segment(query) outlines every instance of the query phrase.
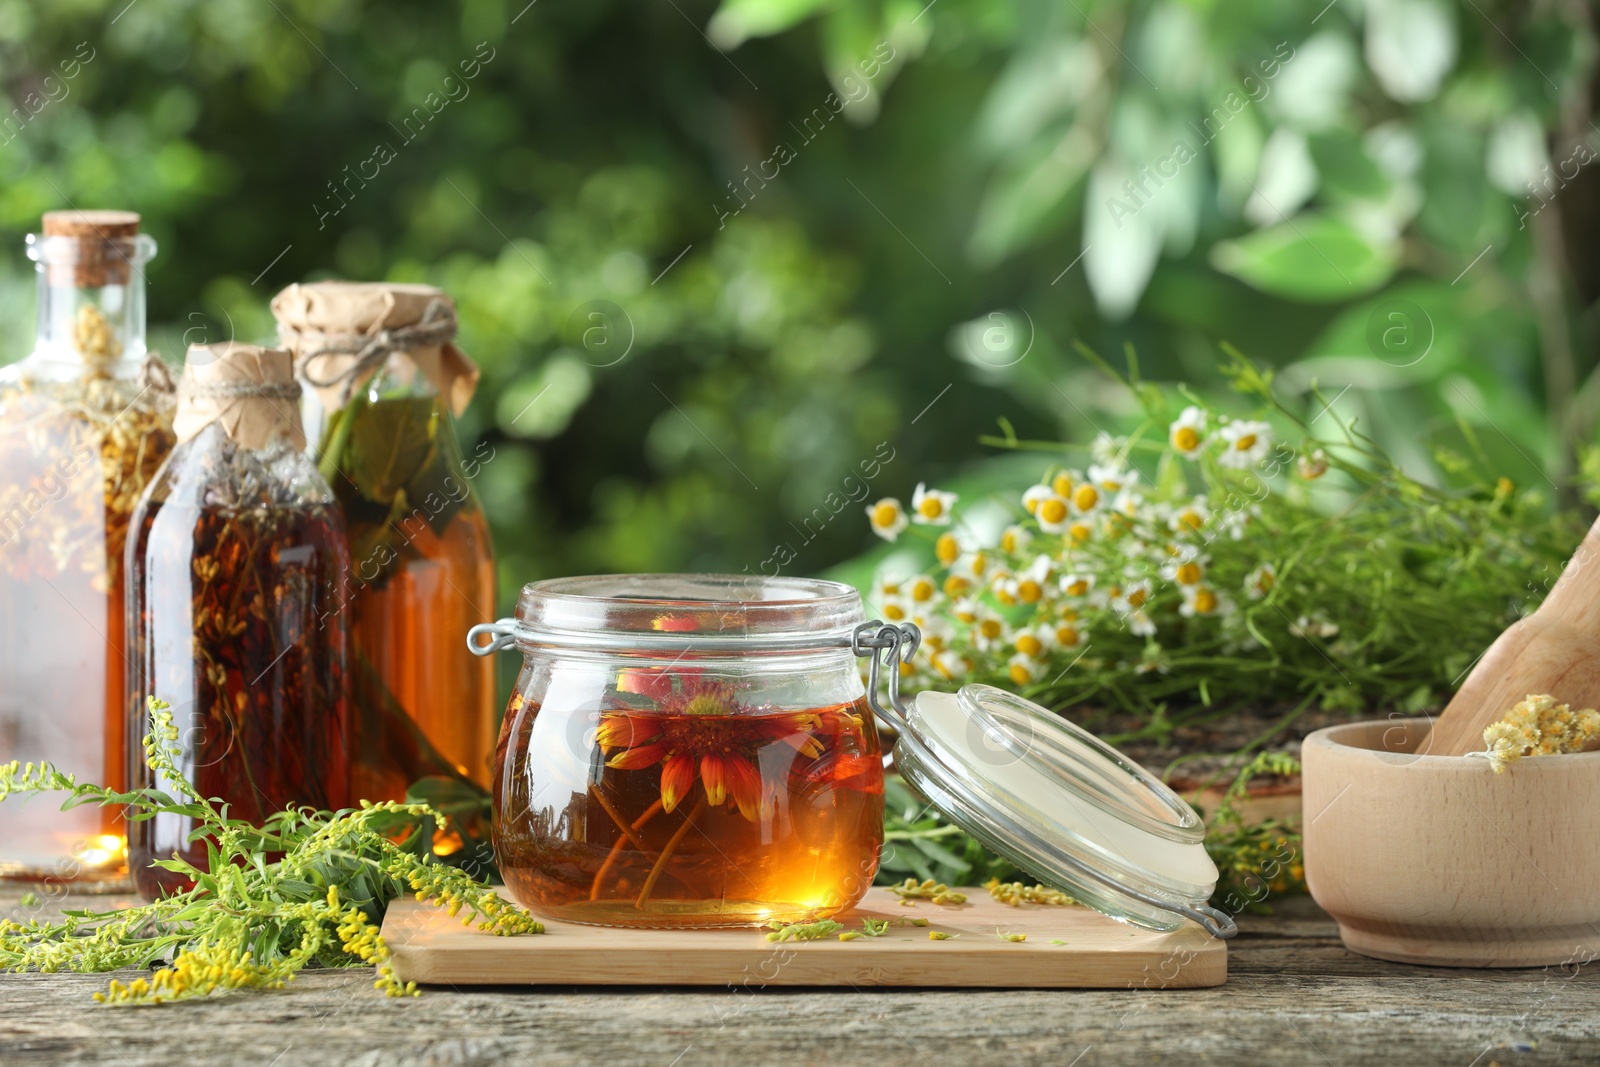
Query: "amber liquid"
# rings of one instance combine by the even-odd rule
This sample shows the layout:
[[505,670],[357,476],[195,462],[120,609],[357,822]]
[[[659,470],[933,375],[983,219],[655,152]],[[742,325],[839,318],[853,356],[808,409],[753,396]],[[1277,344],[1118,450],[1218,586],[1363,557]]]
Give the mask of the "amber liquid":
[[488,788],[497,719],[495,663],[468,653],[464,636],[470,627],[496,617],[495,569],[487,521],[471,489],[447,410],[437,396],[397,395],[373,399],[361,392],[332,417],[321,442],[319,464],[346,517],[352,563],[352,643],[357,711],[353,779],[356,794],[367,800],[402,800],[412,783],[429,776],[461,777]]
[[[137,403],[136,386],[99,377],[50,385],[0,387],[0,728],[0,762],[45,760],[83,780],[122,790],[126,785],[125,718],[126,644],[122,552],[135,499],[173,445],[168,419]],[[0,802],[0,877],[33,881],[115,878],[124,870],[126,848],[121,818],[114,809],[85,806],[61,813],[58,799],[38,797]]]
[[[140,516],[129,612],[136,623],[132,653],[134,694],[150,694],[170,703],[183,754],[179,769],[202,796],[227,801],[231,818],[258,822],[295,804],[331,810],[349,805],[349,707],[346,683],[348,640],[340,616],[346,556],[344,529],[332,504],[236,510],[149,502]],[[205,843],[188,844],[192,819],[164,813],[129,827],[129,861],[138,891],[148,899],[189,885],[180,874],[150,867],[151,861],[178,855],[205,870]],[[149,724],[142,709],[127,717],[134,753]],[[132,772],[134,786],[166,788],[140,760]]]
[[[854,906],[872,883],[881,849],[884,802],[881,754],[872,716],[864,701],[813,710],[760,710],[721,716],[629,712],[640,765],[657,754],[648,739],[655,733],[668,738],[659,761],[626,769],[611,765],[628,745],[577,752],[570,743],[596,715],[540,715],[537,706],[514,701],[503,728],[497,772],[495,847],[501,873],[517,901],[548,916],[576,922],[635,927],[737,926],[823,917]],[[721,761],[722,797],[707,789],[703,762],[708,756]],[[673,773],[666,750],[675,746],[692,766],[688,779]],[[603,734],[610,710],[597,716]]]
[[[410,530],[410,553],[382,583],[358,589],[353,598],[352,644],[357,654],[371,667],[423,737],[415,751],[394,753],[398,738],[382,735],[369,742],[355,769],[355,790],[365,800],[401,799],[415,779],[449,769],[487,788],[494,740],[494,660],[470,655],[463,638],[470,627],[495,616],[495,572],[485,516],[475,508],[454,514],[440,536],[423,523]],[[434,765],[442,759],[448,768]]]

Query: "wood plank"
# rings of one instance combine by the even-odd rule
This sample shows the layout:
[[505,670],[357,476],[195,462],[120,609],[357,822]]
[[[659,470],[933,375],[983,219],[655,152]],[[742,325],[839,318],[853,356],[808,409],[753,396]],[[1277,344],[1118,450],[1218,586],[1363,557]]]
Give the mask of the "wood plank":
[[[480,933],[430,906],[404,901],[391,907],[382,928],[400,978],[421,983],[547,985],[705,985],[747,989],[774,986],[895,986],[987,988],[1197,988],[1223,984],[1227,975],[1226,945],[1192,924],[1167,934],[1114,921],[1084,906],[1002,905],[981,888],[967,888],[969,903],[955,907],[922,902],[909,908],[882,887],[872,889],[857,910],[839,920],[857,930],[866,918],[896,923],[926,917],[928,928],[894,925],[884,936],[841,942],[834,937],[816,941],[772,943],[756,930],[633,930],[548,921],[543,936],[503,938]],[[999,932],[1026,934],[1025,942],[1009,942],[999,938]],[[953,934],[950,940],[930,941],[930,930]]]
[[[1413,967],[1357,957],[1339,947],[1332,922],[1307,897],[1273,899],[1274,915],[1241,915],[1241,935],[1229,944],[1229,982],[1221,988],[1180,991],[1012,990],[588,987],[429,987],[419,999],[387,999],[371,988],[371,970],[308,971],[282,991],[246,992],[151,1011],[101,1007],[89,999],[112,975],[0,974],[0,1061],[7,1067],[173,1067],[297,1067],[326,1064],[341,1067],[589,1067],[732,1067],[852,1062],[884,1067],[993,1063],[1086,1067],[1164,1063],[1211,1067],[1269,1063],[1279,1067],[1431,1065],[1524,1067],[1600,1062],[1600,967],[1489,971]],[[35,910],[17,908],[21,888],[0,886],[0,917],[21,919]],[[101,907],[109,898],[72,895],[65,905]]]

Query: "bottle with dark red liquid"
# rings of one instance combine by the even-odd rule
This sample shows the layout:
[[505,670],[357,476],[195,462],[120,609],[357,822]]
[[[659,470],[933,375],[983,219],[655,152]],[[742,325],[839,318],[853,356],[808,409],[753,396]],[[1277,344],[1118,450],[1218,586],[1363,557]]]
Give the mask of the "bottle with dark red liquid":
[[[246,345],[192,346],[179,388],[176,449],[135,510],[128,552],[130,659],[130,776],[135,786],[166,788],[142,762],[148,696],[170,703],[182,753],[180,769],[201,795],[226,801],[231,817],[257,823],[291,805],[334,809],[349,804],[350,712],[348,685],[347,552],[345,530],[333,494],[306,455],[289,352]],[[189,845],[190,819],[164,814],[129,826],[129,866],[140,894],[148,898],[189,885],[183,874],[151,867],[152,861],[178,856],[203,868],[204,845]]]

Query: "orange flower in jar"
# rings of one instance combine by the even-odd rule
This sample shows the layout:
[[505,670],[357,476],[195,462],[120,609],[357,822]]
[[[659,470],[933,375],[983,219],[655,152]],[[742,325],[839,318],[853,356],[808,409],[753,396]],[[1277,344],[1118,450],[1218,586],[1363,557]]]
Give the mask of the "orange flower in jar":
[[759,766],[759,752],[775,742],[791,744],[802,756],[821,757],[824,747],[815,735],[822,723],[815,711],[762,713],[736,700],[734,685],[725,681],[689,679],[677,691],[661,696],[654,710],[616,710],[602,714],[595,741],[610,753],[605,765],[618,770],[640,770],[661,764],[660,796],[663,810],[670,812],[694,790],[697,776],[710,806],[734,805],[752,823],[759,819],[767,802]]

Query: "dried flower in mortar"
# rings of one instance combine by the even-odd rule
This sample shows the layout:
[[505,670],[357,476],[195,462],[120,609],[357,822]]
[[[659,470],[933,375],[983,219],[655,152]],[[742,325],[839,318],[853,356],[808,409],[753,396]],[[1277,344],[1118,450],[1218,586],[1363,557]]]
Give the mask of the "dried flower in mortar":
[[1041,884],[1026,886],[1021,882],[1002,883],[996,878],[985,883],[985,887],[996,901],[1018,908],[1023,904],[1059,905],[1064,906],[1078,903],[1074,898],[1063,892]]
[[1487,747],[1485,751],[1471,754],[1488,758],[1496,774],[1503,773],[1510,764],[1523,757],[1575,753],[1600,747],[1600,713],[1593,709],[1575,711],[1548,694],[1530,694],[1508,711],[1502,719],[1486,728],[1483,735]]

